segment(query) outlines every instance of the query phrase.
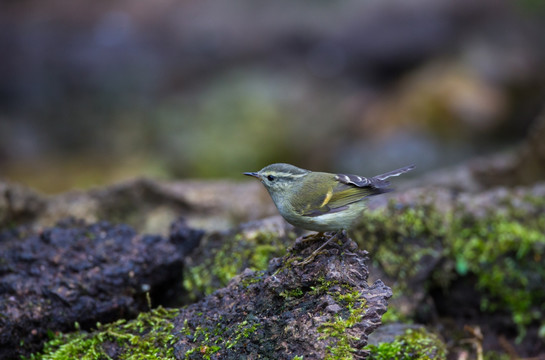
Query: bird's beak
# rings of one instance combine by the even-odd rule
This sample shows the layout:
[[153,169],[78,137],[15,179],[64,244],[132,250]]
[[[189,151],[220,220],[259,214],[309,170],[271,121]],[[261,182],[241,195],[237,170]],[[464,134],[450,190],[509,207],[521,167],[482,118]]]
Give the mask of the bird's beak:
[[260,179],[260,177],[258,173],[256,172],[244,172],[246,173],[242,173],[245,175],[255,177],[259,179]]

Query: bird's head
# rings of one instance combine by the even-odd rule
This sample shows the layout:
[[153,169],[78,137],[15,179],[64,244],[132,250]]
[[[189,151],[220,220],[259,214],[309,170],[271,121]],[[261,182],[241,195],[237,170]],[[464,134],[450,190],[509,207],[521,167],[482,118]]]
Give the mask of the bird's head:
[[246,172],[244,175],[252,176],[258,178],[272,195],[278,192],[285,191],[291,188],[300,180],[309,173],[309,171],[289,164],[281,163],[276,163],[267,166],[257,172]]

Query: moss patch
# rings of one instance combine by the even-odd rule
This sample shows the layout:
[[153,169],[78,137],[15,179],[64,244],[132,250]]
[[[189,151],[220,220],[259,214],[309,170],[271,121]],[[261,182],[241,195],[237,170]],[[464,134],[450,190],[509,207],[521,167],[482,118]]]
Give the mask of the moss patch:
[[[444,249],[443,244],[450,235],[450,226],[452,214],[439,212],[432,204],[424,204],[413,207],[401,206],[391,201],[387,207],[374,211],[370,211],[365,214],[365,220],[355,232],[354,237],[361,247],[369,251],[372,255],[372,261],[382,269],[389,277],[401,280],[405,280],[414,277],[422,271],[427,261],[422,261],[426,258],[438,258],[443,256]],[[405,290],[404,285],[408,281],[401,281],[397,284],[399,292]]]
[[457,272],[461,275],[471,273],[476,274],[478,280],[477,284],[480,289],[485,290],[485,297],[482,298],[481,307],[483,311],[494,311],[507,308],[512,312],[514,322],[518,325],[520,333],[523,334],[525,326],[535,321],[542,320],[545,314],[545,307],[542,303],[545,299],[545,268],[543,264],[545,257],[545,222],[528,219],[525,223],[500,215],[494,215],[482,220],[460,219],[460,234],[454,238],[452,243]]
[[[51,340],[46,343],[41,353],[31,355],[29,359],[34,360],[103,359],[129,359],[133,360],[146,359],[175,359],[172,345],[177,339],[172,333],[174,325],[171,321],[180,311],[175,309],[165,309],[160,307],[147,313],[142,313],[133,321],[120,320],[106,325],[97,324],[97,331],[90,333],[83,331],[67,334],[59,334],[53,335]],[[112,342],[117,345],[115,354],[109,353],[109,346]],[[122,349],[120,353],[118,349]]]
[[286,252],[288,241],[294,240],[280,237],[276,233],[268,232],[258,232],[250,235],[238,234],[224,238],[222,246],[212,249],[208,255],[197,265],[189,267],[184,270],[184,286],[187,290],[190,298],[194,301],[203,296],[208,295],[217,289],[226,286],[229,281],[236,275],[240,273],[246,268],[257,271],[266,269],[268,265],[269,260],[275,257],[283,256]]
[[541,321],[541,326],[545,326],[542,320],[545,316],[545,268],[542,264],[545,260],[545,198],[538,186],[538,190],[500,191],[486,193],[480,198],[467,198],[459,200],[454,208],[429,200],[432,196],[427,194],[407,207],[392,202],[385,208],[365,213],[365,222],[356,232],[355,237],[363,248],[368,249],[375,264],[395,281],[395,293],[411,293],[415,279],[429,279],[421,286],[427,286],[431,282],[445,288],[457,277],[472,275],[477,277],[478,287],[484,295],[481,301],[481,310],[486,311],[508,310],[512,315],[513,322],[519,327],[519,334],[524,334],[527,325]]
[[344,294],[337,292],[332,294],[338,304],[342,305],[347,310],[346,314],[339,314],[333,319],[322,324],[318,327],[317,332],[324,334],[318,338],[321,340],[328,339],[333,340],[333,344],[327,347],[328,352],[325,358],[326,360],[341,359],[352,359],[356,350],[351,344],[355,341],[359,341],[358,337],[349,334],[347,330],[360,322],[365,314],[366,308],[366,301],[357,290]]
[[447,352],[444,343],[435,335],[426,331],[424,328],[419,329],[408,329],[404,334],[397,336],[393,342],[387,343],[381,343],[378,345],[368,345],[366,348],[370,351],[369,360],[389,360],[393,359],[400,360],[445,360]]

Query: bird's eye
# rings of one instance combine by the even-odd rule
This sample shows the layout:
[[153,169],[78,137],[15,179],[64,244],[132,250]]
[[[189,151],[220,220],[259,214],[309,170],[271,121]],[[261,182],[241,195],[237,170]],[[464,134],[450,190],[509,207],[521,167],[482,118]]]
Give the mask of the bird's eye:
[[269,175],[268,174],[267,179],[272,182],[273,181],[276,179],[275,176],[271,175]]

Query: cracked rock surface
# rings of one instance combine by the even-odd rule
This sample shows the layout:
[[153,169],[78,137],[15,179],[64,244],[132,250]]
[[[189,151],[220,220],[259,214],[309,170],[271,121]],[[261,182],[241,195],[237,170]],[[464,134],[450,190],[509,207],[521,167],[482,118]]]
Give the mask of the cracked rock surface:
[[202,235],[197,231],[188,229],[181,224],[173,224],[170,237],[137,234],[133,229],[125,225],[113,225],[103,222],[90,225],[70,220],[36,233],[22,228],[0,232],[0,358],[5,359],[13,358],[39,350],[44,341],[48,340],[48,332],[63,331],[73,331],[77,321],[84,330],[100,322],[110,322],[122,317],[129,318],[148,308],[145,293],[149,291],[153,300],[162,298],[166,282],[172,292],[172,279],[180,276],[183,257],[188,248]]
[[176,359],[199,359],[205,353],[213,359],[264,358],[291,359],[295,356],[302,356],[306,359],[322,359],[330,355],[350,355],[357,359],[366,357],[367,353],[363,348],[367,343],[367,338],[381,323],[381,318],[387,308],[387,300],[393,293],[380,279],[368,285],[368,270],[365,264],[366,253],[358,250],[354,242],[349,239],[330,244],[311,262],[303,266],[296,264],[311,254],[325,239],[321,238],[311,242],[298,241],[286,256],[272,260],[267,271],[255,272],[248,269],[231,281],[227,287],[220,289],[198,302],[183,309],[175,319],[175,329],[180,335],[174,346]]

